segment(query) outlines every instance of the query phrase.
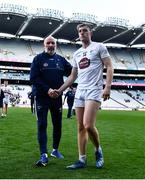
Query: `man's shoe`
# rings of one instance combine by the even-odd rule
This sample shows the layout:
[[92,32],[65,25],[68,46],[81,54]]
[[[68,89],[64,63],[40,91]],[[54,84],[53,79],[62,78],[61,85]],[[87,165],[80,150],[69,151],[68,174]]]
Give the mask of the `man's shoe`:
[[64,157],[57,149],[55,151],[54,149],[51,153],[51,156],[59,159],[63,159]]
[[95,151],[96,161],[96,167],[98,168],[102,168],[104,165],[104,161],[102,149],[100,146],[96,152]]
[[72,169],[73,170],[78,169],[85,168],[86,164],[87,163],[84,163],[79,160],[77,161],[73,164],[69,166],[65,167],[68,169]]
[[36,166],[40,167],[44,167],[47,166],[48,162],[48,155],[45,153],[43,153],[40,158],[41,159],[36,162]]

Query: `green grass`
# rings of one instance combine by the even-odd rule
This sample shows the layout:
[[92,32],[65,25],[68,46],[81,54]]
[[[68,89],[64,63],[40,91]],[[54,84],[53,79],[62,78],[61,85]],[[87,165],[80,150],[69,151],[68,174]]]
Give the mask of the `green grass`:
[[[103,148],[105,160],[105,167],[102,169],[95,169],[94,150],[92,144],[89,142],[87,150],[87,167],[84,169],[72,171],[66,169],[65,167],[75,161],[78,157],[77,149],[76,122],[75,117],[70,120],[66,119],[66,111],[64,111],[63,124],[63,132],[60,146],[60,150],[64,155],[66,159],[60,160],[49,157],[50,160],[48,166],[44,168],[37,168],[33,165],[39,157],[39,151],[36,136],[37,134],[36,129],[36,121],[35,116],[31,115],[30,109],[20,108],[10,108],[8,116],[0,119],[0,178],[7,179],[13,178],[14,179],[113,179],[145,179],[145,112],[131,111],[105,111],[101,110],[98,115],[97,127],[98,127],[100,133],[101,143]],[[49,154],[52,149],[52,126],[50,118],[48,121],[48,142]]]

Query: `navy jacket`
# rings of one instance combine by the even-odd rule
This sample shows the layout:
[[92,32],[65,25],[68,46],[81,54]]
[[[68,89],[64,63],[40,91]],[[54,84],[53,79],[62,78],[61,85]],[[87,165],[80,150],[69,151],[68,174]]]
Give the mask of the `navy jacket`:
[[67,103],[72,103],[73,104],[75,96],[75,92],[72,90],[71,90],[67,91],[67,93],[65,95],[64,102],[67,97]]
[[49,88],[56,89],[57,89],[64,83],[63,78],[63,76],[69,76],[71,72],[72,67],[71,65],[66,59],[59,55],[55,53],[55,54],[51,56],[47,53],[43,52],[44,53],[39,54],[35,57],[34,58],[32,64],[31,63],[30,80],[31,84],[35,87],[35,95],[42,96],[48,96],[48,92]]

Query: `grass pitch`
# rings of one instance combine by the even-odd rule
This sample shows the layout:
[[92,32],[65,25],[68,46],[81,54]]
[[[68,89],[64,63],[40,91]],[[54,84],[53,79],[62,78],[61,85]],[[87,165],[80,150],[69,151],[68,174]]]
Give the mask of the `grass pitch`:
[[[59,149],[65,157],[63,160],[54,159],[49,156],[49,163],[47,167],[43,168],[36,168],[34,165],[39,158],[39,151],[36,137],[37,133],[36,121],[35,116],[30,113],[30,109],[26,108],[10,108],[8,116],[0,119],[0,178],[3,179],[71,179],[139,179],[145,179],[145,112],[133,111],[105,111],[101,110],[98,115],[98,119],[96,125],[100,133],[100,137],[105,159],[105,165],[103,169],[95,169],[94,149],[91,143],[89,142],[87,150],[87,166],[85,169],[75,170],[75,171],[64,168],[78,159],[77,146],[77,134],[75,117],[70,120],[66,119],[66,110],[64,110],[63,117],[63,130],[62,137]],[[48,143],[49,155],[52,149],[52,125],[49,117],[48,124]]]

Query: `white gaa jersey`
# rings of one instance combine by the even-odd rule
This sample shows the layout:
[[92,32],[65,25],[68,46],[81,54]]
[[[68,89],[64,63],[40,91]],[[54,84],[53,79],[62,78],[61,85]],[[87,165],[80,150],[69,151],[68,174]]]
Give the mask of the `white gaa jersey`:
[[77,88],[80,89],[102,89],[103,87],[103,64],[102,59],[110,56],[107,49],[102,43],[92,42],[91,42],[89,46],[86,48],[81,47],[74,53],[72,63],[73,67],[76,67],[78,71],[78,77],[77,82],[78,80],[78,84]]
[[7,104],[9,103],[10,92],[10,88],[9,90],[8,86],[7,86],[3,88],[4,94],[5,98],[4,96],[3,102]]

